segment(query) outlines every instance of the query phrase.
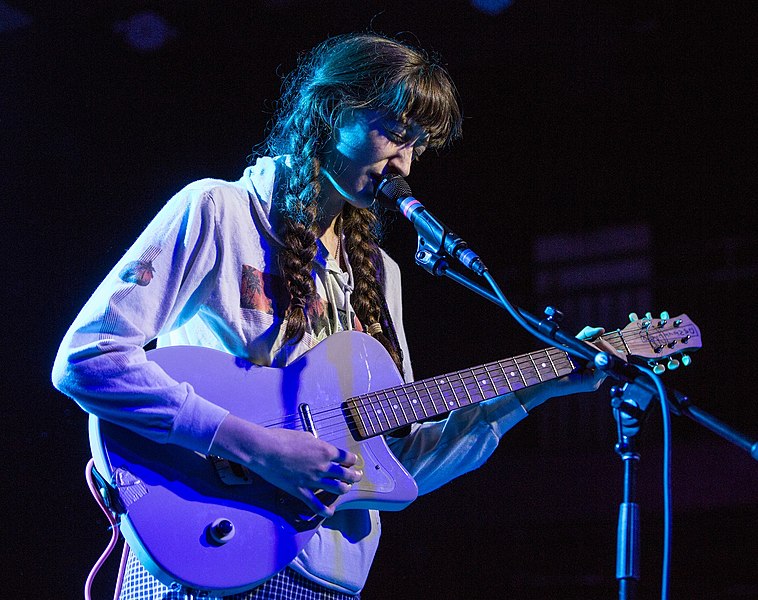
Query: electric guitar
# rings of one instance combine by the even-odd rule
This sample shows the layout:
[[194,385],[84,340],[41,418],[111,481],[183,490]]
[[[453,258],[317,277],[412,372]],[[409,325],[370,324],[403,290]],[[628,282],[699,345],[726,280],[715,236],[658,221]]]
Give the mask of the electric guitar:
[[[157,363],[175,380],[189,382],[198,394],[259,425],[309,431],[334,445],[357,454],[364,476],[346,495],[324,499],[327,504],[335,501],[336,509],[370,508],[400,511],[417,497],[416,483],[387,447],[383,435],[398,428],[569,374],[575,367],[569,356],[558,348],[550,348],[435,377],[404,384],[391,359],[379,342],[359,331],[333,334],[284,369],[261,367],[220,351],[190,346],[165,347],[148,352],[148,359]],[[249,589],[271,577],[292,561],[324,520],[310,513],[302,502],[271,485],[242,466],[173,445],[156,443],[124,428],[90,416],[90,444],[97,471],[110,495],[110,509],[120,515],[120,528],[129,546],[152,574],[166,584],[177,581],[189,588],[226,595]],[[662,361],[701,347],[699,328],[684,315],[670,319],[642,319],[602,336],[624,359]]]

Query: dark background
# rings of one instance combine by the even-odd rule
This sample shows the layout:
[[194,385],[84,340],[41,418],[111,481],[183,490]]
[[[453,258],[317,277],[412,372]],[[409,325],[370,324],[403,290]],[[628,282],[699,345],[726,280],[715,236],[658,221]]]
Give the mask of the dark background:
[[[84,412],[50,386],[49,372],[60,338],[94,287],[170,195],[199,177],[238,178],[254,145],[262,139],[281,80],[301,52],[331,34],[369,29],[403,36],[441,54],[459,87],[466,119],[463,140],[439,157],[425,155],[409,180],[419,198],[478,251],[513,303],[535,312],[552,302],[566,311],[565,327],[573,332],[588,323],[623,328],[628,311],[686,313],[702,329],[703,345],[690,367],[666,374],[667,382],[689,394],[700,406],[755,440],[758,435],[754,363],[756,251],[755,120],[755,10],[713,3],[520,1],[489,15],[462,0],[438,2],[268,1],[0,2],[0,149],[2,161],[5,346],[4,392],[5,490],[4,597],[75,599],[110,534],[85,485],[83,471],[89,456]],[[364,598],[614,598],[616,515],[621,497],[621,462],[614,452],[615,432],[606,385],[594,394],[550,401],[509,433],[487,465],[384,519],[384,538]],[[682,416],[673,419],[672,453],[674,524],[671,570],[672,598],[758,599],[758,466],[745,451]],[[415,232],[399,220],[390,227],[385,245],[404,269],[405,316],[417,377],[426,377],[541,347],[494,305],[445,279],[436,279],[414,265]],[[642,598],[658,597],[662,547],[661,422],[657,409],[643,429],[639,498],[642,514]],[[544,242],[564,252],[556,271],[582,261],[591,282],[575,277],[568,289],[539,287],[536,250]],[[647,273],[629,284],[600,270],[605,256],[617,256]],[[108,598],[118,560],[113,556],[96,582],[96,598]],[[616,240],[641,234],[642,244],[628,257]]]

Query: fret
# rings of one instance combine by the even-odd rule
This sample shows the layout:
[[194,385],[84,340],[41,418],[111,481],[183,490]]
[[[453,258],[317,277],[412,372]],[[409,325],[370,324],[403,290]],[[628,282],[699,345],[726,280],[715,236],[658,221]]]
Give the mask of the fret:
[[408,408],[412,411],[413,415],[413,419],[409,419],[408,422],[415,422],[420,420],[415,404],[411,399],[409,395],[406,390],[406,386],[403,386],[402,390],[405,398],[405,402]]
[[[462,376],[462,371],[458,371],[447,374],[446,379],[449,386],[456,404],[458,407],[465,406],[468,402],[468,392],[466,388],[466,384]],[[465,397],[462,396],[465,392]]]
[[499,396],[505,394],[503,393],[508,393],[509,389],[507,390],[503,390],[502,381],[501,377],[502,369],[499,368],[499,364],[497,362],[487,365],[487,372],[489,377],[492,384],[493,391],[495,396]]
[[370,412],[365,405],[365,396],[359,397],[360,406],[359,411],[362,409],[365,415],[369,425],[371,432],[370,430],[371,435],[377,434],[379,430],[375,427],[371,418]]
[[[403,401],[398,396],[397,392],[395,392],[395,397],[397,401],[399,407],[403,415],[403,425],[410,423],[415,421],[415,419],[409,419],[405,409],[403,405]],[[399,391],[404,391],[401,387]]]
[[390,389],[386,390],[381,390],[385,397],[385,405],[391,409],[391,414],[394,418],[396,422],[396,426],[400,426],[405,424],[405,421],[401,421],[398,417],[397,412],[399,406],[392,398],[391,399],[389,393],[393,390]]
[[[551,348],[548,352],[556,357],[554,361],[558,370],[558,377],[569,373],[574,370],[574,365],[567,353],[556,348]],[[557,362],[560,358],[560,364]]]
[[524,380],[524,385],[527,387],[541,382],[531,359],[528,355],[521,355],[516,358],[516,365]]
[[456,403],[460,408],[462,405],[459,398],[454,386],[449,377],[446,377],[442,380],[446,383],[447,383],[452,393]]
[[492,376],[490,368],[492,364],[484,365],[484,373],[486,376],[490,387],[492,391],[488,398],[492,398],[500,395],[495,381]]
[[521,385],[522,388],[527,386],[527,381],[523,374],[523,373],[518,363],[518,356],[514,361],[514,365],[515,365],[518,371],[519,376]]
[[[447,397],[440,384],[440,379],[434,378],[432,381],[437,389],[438,395],[442,400],[446,407],[448,403]],[[442,379],[443,384],[445,379]]]
[[550,363],[553,372],[555,377],[559,376],[558,370],[550,354],[549,350],[545,352],[545,354]]
[[506,375],[506,380],[511,391],[515,391],[526,386],[519,370],[514,370],[513,366],[518,369],[517,363],[512,358],[502,362],[508,367],[507,372],[504,367],[504,372]]
[[357,432],[359,438],[366,438],[369,434],[367,427],[360,412],[359,402],[355,401],[347,401],[342,404],[343,410],[346,414],[345,419],[350,426],[350,430]]
[[467,401],[467,404],[471,404],[475,402],[474,401],[470,393],[469,389],[467,385],[462,371],[459,371],[455,374],[457,375],[462,387],[462,389],[465,393]]
[[427,411],[422,398],[417,389],[415,383],[414,385],[413,383],[412,388],[416,396],[416,400],[413,402],[417,402],[420,406],[422,410],[424,413],[424,418],[429,417],[429,413]]
[[540,382],[544,381],[543,380],[540,372],[534,359],[532,354],[531,353],[527,355],[529,358]]
[[556,373],[551,360],[550,362],[549,353],[545,350],[537,352],[531,353],[533,363],[534,363],[541,381],[547,381],[555,378]]
[[414,382],[412,385],[413,390],[417,398],[419,405],[422,409],[427,418],[430,414],[427,405],[425,396],[421,393],[425,391],[420,385],[421,382]]
[[508,388],[508,392],[513,392],[513,388],[511,385],[504,367],[503,364],[506,361],[497,361],[496,365],[497,364],[503,376],[505,382]]
[[438,404],[428,385],[428,380],[422,380],[420,383],[423,385],[424,389],[431,402],[432,406],[434,410],[434,414],[437,415],[447,411],[447,409],[443,401],[444,410],[440,409]]
[[480,385],[478,378],[478,374],[475,370],[472,370],[468,372],[470,372],[474,383],[479,394],[479,396],[482,400],[485,399],[485,394],[483,390]]
[[[389,419],[382,405],[381,401],[378,397],[376,393],[372,394],[375,399],[376,400],[371,402],[372,409],[377,419],[377,421],[380,427],[380,431],[392,429]],[[387,427],[384,427],[381,422],[382,415],[387,424]]]

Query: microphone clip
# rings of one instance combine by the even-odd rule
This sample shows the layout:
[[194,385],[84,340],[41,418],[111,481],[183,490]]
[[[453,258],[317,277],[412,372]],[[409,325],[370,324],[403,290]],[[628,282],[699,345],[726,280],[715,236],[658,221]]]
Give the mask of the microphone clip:
[[431,245],[427,242],[423,236],[419,235],[417,250],[415,256],[415,262],[420,266],[433,275],[438,276],[444,275],[448,269],[448,264],[445,255],[441,254]]

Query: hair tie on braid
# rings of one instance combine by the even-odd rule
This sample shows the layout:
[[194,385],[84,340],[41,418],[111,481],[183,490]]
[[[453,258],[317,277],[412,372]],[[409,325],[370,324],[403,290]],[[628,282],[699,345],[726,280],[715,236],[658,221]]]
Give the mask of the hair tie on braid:
[[290,303],[290,307],[293,309],[298,309],[305,310],[306,300],[306,299],[302,297],[297,297],[299,298],[295,298],[291,299]]
[[369,325],[368,325],[367,329],[367,333],[373,336],[383,333],[383,330],[381,324],[377,322],[376,322]]

